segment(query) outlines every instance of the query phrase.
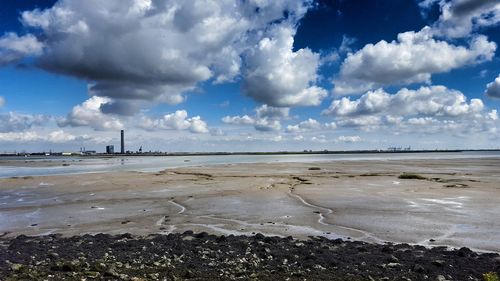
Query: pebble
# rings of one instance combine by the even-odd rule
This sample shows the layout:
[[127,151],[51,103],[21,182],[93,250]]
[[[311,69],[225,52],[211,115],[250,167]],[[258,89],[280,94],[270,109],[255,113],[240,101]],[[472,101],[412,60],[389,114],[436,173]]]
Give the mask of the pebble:
[[17,272],[22,270],[24,266],[24,265],[16,263],[11,264],[11,270]]
[[[468,249],[453,250],[437,248],[430,250],[424,247],[405,244],[388,244],[382,245],[314,237],[307,240],[295,240],[291,237],[285,238],[271,237],[258,234],[253,237],[229,235],[224,237],[199,233],[188,232],[184,234],[151,235],[146,238],[122,234],[115,236],[100,234],[94,236],[86,235],[75,237],[47,236],[34,237],[20,236],[4,243],[8,247],[0,248],[0,255],[8,266],[5,272],[0,271],[0,280],[8,280],[6,273],[21,277],[14,280],[75,280],[88,279],[133,280],[186,280],[246,279],[257,280],[265,276],[272,276],[276,280],[286,280],[287,277],[298,280],[329,280],[342,276],[355,280],[434,280],[482,280],[481,273],[493,271],[498,268],[497,255],[489,254],[477,254]],[[28,261],[26,265],[6,261]],[[436,275],[446,273],[437,279]]]
[[389,263],[388,265],[387,263],[387,267],[392,268],[398,267],[402,265],[399,263]]
[[433,265],[438,266],[442,266],[446,263],[442,260],[433,260],[432,263]]

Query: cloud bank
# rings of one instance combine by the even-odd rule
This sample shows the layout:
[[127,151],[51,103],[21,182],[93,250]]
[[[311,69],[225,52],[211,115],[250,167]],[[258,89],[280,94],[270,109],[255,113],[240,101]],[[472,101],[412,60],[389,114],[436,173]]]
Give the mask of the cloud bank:
[[226,116],[222,118],[222,122],[227,124],[240,125],[246,126],[251,124],[258,131],[277,131],[281,129],[281,120],[287,119],[289,114],[289,108],[282,108],[272,107],[265,104],[255,109],[256,112],[255,116],[250,116],[246,115],[240,116]]
[[0,114],[0,133],[13,132],[17,132],[24,131],[33,127],[41,126],[45,124],[49,121],[49,117],[43,115],[39,115],[23,114],[14,112],[10,112],[6,114]]
[[[233,80],[243,72],[245,77],[245,92],[258,101],[277,106],[316,105],[326,95],[325,91],[314,86],[319,56],[307,49],[292,51],[293,37],[297,23],[311,6],[312,0],[297,1],[293,0],[206,1],[202,0],[185,1],[181,0],[87,0],[59,0],[52,8],[22,12],[22,24],[34,32],[25,36],[9,33],[0,38],[0,64],[15,62],[27,56],[36,56],[36,65],[48,71],[80,78],[89,81],[89,94],[110,99],[102,107],[102,112],[130,115],[142,107],[152,103],[178,104],[184,100],[184,94],[197,88],[198,83],[211,80],[220,83]],[[269,89],[266,93],[260,93],[260,82],[264,82]]]
[[481,99],[472,99],[468,101],[466,96],[459,91],[446,88],[445,86],[430,86],[412,90],[404,88],[400,90],[395,94],[390,94],[381,89],[370,91],[355,100],[345,97],[333,101],[329,108],[323,111],[321,114],[334,117],[337,125],[341,127],[353,127],[369,131],[378,130],[382,128],[391,128],[399,132],[412,133],[416,132],[433,133],[444,133],[444,130],[458,134],[465,134],[473,132],[486,132],[492,130],[496,130],[498,117],[496,110],[487,111]]
[[471,39],[468,47],[453,45],[444,41],[433,39],[433,32],[431,28],[425,27],[421,31],[400,33],[397,40],[391,42],[381,41],[375,44],[368,44],[355,53],[350,53],[342,63],[339,76],[334,82],[334,93],[340,95],[358,93],[371,89],[387,85],[419,83],[430,83],[432,74],[446,72],[460,67],[478,64],[492,59],[497,47],[496,43],[489,41],[485,36],[479,35]]
[[187,111],[183,110],[177,110],[175,113],[167,114],[158,119],[152,119],[148,117],[143,116],[140,121],[139,127],[148,130],[160,129],[165,130],[189,130],[190,132],[199,134],[204,133],[208,133],[209,129],[206,122],[202,120],[200,116],[196,116],[189,118]]

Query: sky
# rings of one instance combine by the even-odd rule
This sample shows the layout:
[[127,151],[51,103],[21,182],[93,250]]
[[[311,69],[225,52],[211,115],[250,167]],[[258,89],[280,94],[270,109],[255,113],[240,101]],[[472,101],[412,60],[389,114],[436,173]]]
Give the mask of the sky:
[[104,152],[106,144],[119,147],[120,130],[125,129],[126,150],[162,151],[166,152],[348,150],[408,147],[415,149],[467,149],[500,148],[500,55],[500,3],[496,0],[195,0],[16,0],[0,4],[0,152],[78,151],[82,148]]

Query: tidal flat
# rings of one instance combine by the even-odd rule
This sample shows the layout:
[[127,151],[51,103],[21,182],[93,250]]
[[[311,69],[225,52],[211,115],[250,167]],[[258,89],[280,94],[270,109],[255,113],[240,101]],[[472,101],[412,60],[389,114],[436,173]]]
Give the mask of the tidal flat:
[[423,246],[430,248],[441,246],[458,249],[466,247],[478,252],[500,253],[500,158],[452,159],[344,161],[303,163],[258,163],[217,165],[168,169],[155,172],[142,172],[126,171],[64,175],[16,177],[0,179],[0,232],[6,248],[18,235],[37,236],[56,234],[68,237],[102,233],[112,235],[130,234],[137,238],[151,235],[176,235],[187,231],[227,237],[264,235],[270,237],[307,241],[314,237],[331,240],[358,241],[381,245],[388,243],[405,243],[408,247]]

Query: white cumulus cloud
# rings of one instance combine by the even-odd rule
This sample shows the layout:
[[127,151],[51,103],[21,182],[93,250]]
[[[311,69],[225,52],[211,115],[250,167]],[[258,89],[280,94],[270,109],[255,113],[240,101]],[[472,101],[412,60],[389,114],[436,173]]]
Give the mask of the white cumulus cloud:
[[[42,10],[38,9],[22,12],[21,23],[34,32],[21,37],[11,32],[0,38],[0,57],[5,64],[28,55],[39,55],[34,64],[48,71],[80,78],[89,81],[90,94],[113,99],[114,106],[103,106],[104,112],[131,115],[130,110],[123,110],[128,106],[146,105],[150,103],[165,103],[176,104],[183,101],[185,93],[195,89],[200,82],[211,80],[218,83],[232,80],[242,73],[244,52],[264,38],[273,37],[266,32],[273,26],[278,30],[288,30],[286,40],[290,40],[297,24],[312,4],[312,0],[251,0],[247,1],[165,0],[158,1],[148,0],[58,0],[53,7]],[[308,50],[294,52],[280,48],[271,48],[270,53],[280,56],[282,50],[287,51],[283,58],[278,58],[277,63],[289,63],[292,67],[285,67],[293,72],[299,67],[307,67],[303,75],[294,74],[298,80],[293,92],[280,94],[280,100],[289,104],[316,103],[321,91],[305,84],[314,82],[317,56]],[[264,61],[257,62],[252,55],[249,64],[253,67],[246,73],[253,73],[261,67],[258,63],[264,63],[263,70],[271,67]],[[279,45],[287,47],[292,44],[278,37]],[[249,95],[258,98],[250,85]]]
[[462,93],[456,90],[449,89],[444,86],[432,86],[428,87],[421,87],[416,90],[411,90],[404,88],[400,90],[392,96],[381,89],[370,91],[363,95],[358,99],[352,101],[346,97],[333,101],[329,108],[323,111],[323,115],[346,116],[364,116],[380,114],[392,116],[393,115],[399,115],[403,116],[414,115],[451,116],[462,116],[468,114],[480,113],[484,107],[483,102],[479,99],[471,99],[469,103],[466,96]]
[[16,62],[21,59],[27,56],[37,56],[42,54],[44,45],[33,35],[29,34],[24,36],[19,36],[14,33],[7,33],[0,38],[0,66],[9,63]]
[[470,40],[468,47],[453,45],[447,42],[434,39],[432,28],[426,27],[420,31],[400,33],[397,40],[391,42],[381,41],[375,44],[368,44],[358,51],[350,54],[342,63],[339,77],[334,80],[334,94],[346,94],[357,93],[385,85],[402,84],[409,84],[419,82],[430,83],[432,74],[437,73],[444,73],[456,68],[480,63],[491,60],[494,55],[497,45],[481,35],[477,35]]
[[21,114],[14,112],[10,112],[5,114],[0,114],[0,132],[17,132],[24,131],[33,127],[37,126],[41,126],[47,123],[50,118],[46,116],[42,115]]
[[500,3],[496,0],[471,0],[431,1],[427,0],[420,4],[424,7],[430,7],[435,2],[437,2],[441,10],[441,15],[433,27],[438,35],[445,36],[450,38],[465,37],[469,35],[480,27],[492,26],[500,23]]
[[289,118],[289,108],[281,108],[269,106],[265,104],[261,106],[256,108],[255,111],[256,112],[255,116],[244,115],[242,116],[226,116],[221,119],[223,123],[243,126],[248,125],[252,125],[256,130],[261,131],[276,131],[281,129],[281,120]]
[[77,139],[77,137],[69,133],[67,133],[62,130],[58,130],[50,133],[49,134],[47,138],[47,139],[49,142],[58,143],[63,143],[73,141]]
[[357,142],[361,141],[361,137],[357,136],[339,136],[336,140],[337,142],[341,142],[350,143]]
[[288,125],[286,129],[287,132],[294,133],[303,132],[313,130],[317,130],[321,128],[321,125],[317,120],[310,118],[304,121],[303,121],[298,124],[294,125]]
[[255,124],[255,120],[254,118],[247,115],[242,115],[244,116],[226,116],[222,118],[222,121],[227,124],[242,125],[253,125]]
[[262,103],[277,107],[304,106],[315,106],[320,104],[322,99],[327,96],[326,90],[316,86],[317,73],[320,62],[320,56],[309,49],[300,49],[293,52],[293,46],[295,31],[295,27],[284,25],[279,25],[273,27],[269,33],[269,36],[261,39],[257,46],[246,53],[246,62],[247,68],[244,73],[243,90],[247,95]]
[[62,127],[67,126],[75,127],[84,126],[88,126],[96,130],[102,131],[111,130],[119,130],[123,128],[123,123],[116,117],[102,113],[101,109],[102,105],[110,103],[111,99],[105,97],[93,96],[81,104],[74,107],[67,117],[58,120],[58,125]]
[[28,142],[33,141],[40,140],[40,136],[35,132],[29,131],[25,131],[27,132],[14,132],[0,133],[0,142]]
[[70,143],[74,141],[83,141],[81,140],[90,141],[96,141],[91,137],[86,135],[78,136],[68,133],[62,130],[58,130],[45,133],[43,133],[31,130],[29,131],[1,133],[0,134],[0,142],[20,142],[24,143],[31,142],[37,142],[60,143]]
[[413,133],[417,132],[430,133],[442,133],[446,130],[458,134],[468,134],[472,132],[485,132],[498,127],[496,110],[488,111],[481,99],[468,99],[464,94],[456,90],[449,89],[443,86],[430,86],[412,90],[404,88],[394,94],[390,94],[381,89],[370,91],[355,100],[345,97],[333,101],[329,108],[323,111],[322,114],[335,117],[335,124],[340,127],[356,127],[368,132],[390,127],[392,132],[400,132]]
[[200,116],[195,116],[188,119],[188,114],[186,110],[178,110],[174,113],[166,114],[158,119],[152,119],[143,115],[138,127],[148,130],[160,129],[169,130],[176,130],[180,131],[184,130],[188,130],[193,133],[208,133],[209,131],[208,126],[206,122],[202,120]]
[[500,98],[500,73],[497,78],[493,81],[492,82],[487,84],[485,94],[490,97],[496,98]]

